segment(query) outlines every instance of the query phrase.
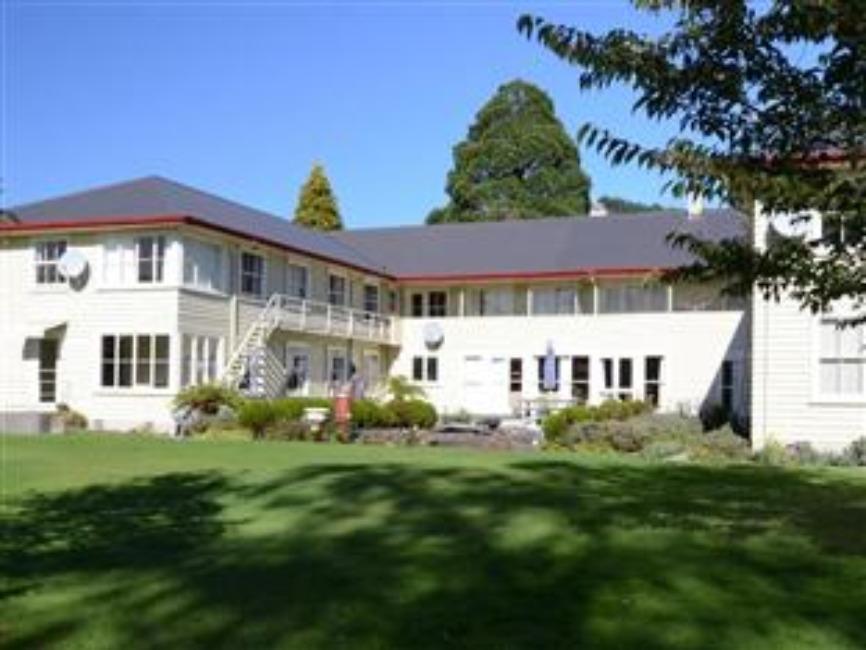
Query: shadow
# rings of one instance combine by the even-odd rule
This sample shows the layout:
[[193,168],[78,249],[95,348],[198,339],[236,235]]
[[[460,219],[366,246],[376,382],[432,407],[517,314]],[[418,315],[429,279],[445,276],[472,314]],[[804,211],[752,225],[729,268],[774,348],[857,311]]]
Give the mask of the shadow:
[[[3,523],[4,612],[23,612],[16,630],[6,623],[7,647],[49,647],[56,644],[143,648],[603,648],[866,648],[866,484],[832,475],[755,468],[576,463],[539,458],[482,468],[463,465],[392,463],[322,464],[297,468],[269,478],[227,477],[215,472],[177,474],[26,499]],[[71,592],[66,602],[52,594]]]

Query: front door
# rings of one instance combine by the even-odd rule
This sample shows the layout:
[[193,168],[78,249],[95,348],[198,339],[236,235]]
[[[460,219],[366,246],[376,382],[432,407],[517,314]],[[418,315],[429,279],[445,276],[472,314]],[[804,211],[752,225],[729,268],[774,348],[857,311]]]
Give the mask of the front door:
[[42,403],[54,403],[57,399],[57,365],[59,342],[55,339],[50,339],[44,338],[40,339],[39,352],[39,368],[38,372],[39,388],[39,401]]
[[287,346],[286,351],[286,366],[287,370],[286,389],[286,393],[291,396],[303,396],[308,394],[309,388],[309,351],[307,348]]

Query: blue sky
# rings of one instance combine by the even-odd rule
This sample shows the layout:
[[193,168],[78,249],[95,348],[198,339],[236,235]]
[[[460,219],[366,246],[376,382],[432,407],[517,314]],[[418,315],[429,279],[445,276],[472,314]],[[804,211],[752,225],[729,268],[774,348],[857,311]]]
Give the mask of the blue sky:
[[[292,213],[299,188],[314,161],[323,162],[334,186],[346,225],[357,227],[421,222],[432,207],[445,203],[444,185],[453,145],[463,138],[476,111],[500,84],[518,76],[542,86],[555,101],[558,114],[572,135],[587,120],[644,142],[661,143],[676,130],[630,113],[631,94],[623,89],[581,94],[574,70],[516,32],[515,19],[526,10],[596,31],[623,25],[651,32],[659,28],[653,18],[636,12],[623,0],[600,0],[547,3],[465,2],[288,3],[56,2],[4,0],[3,204],[10,205],[143,175],[161,174],[284,216]],[[661,179],[633,168],[611,168],[593,152],[583,151],[583,161],[594,182],[593,193],[678,204],[677,199],[660,197]]]

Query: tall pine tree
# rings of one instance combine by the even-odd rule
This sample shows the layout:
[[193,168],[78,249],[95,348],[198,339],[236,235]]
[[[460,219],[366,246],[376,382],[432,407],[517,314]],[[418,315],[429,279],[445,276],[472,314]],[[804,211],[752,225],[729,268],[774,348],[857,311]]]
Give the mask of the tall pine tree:
[[454,165],[448,176],[446,190],[450,198],[449,205],[432,211],[427,219],[428,223],[459,221],[486,221],[586,214],[589,208],[590,180],[581,168],[577,146],[556,117],[552,100],[538,87],[520,80],[515,80],[500,87],[492,98],[478,112],[466,139],[455,146],[453,151]]
[[342,229],[343,225],[339,212],[336,199],[328,179],[321,164],[315,164],[312,169],[308,178],[301,189],[293,222],[298,225],[313,229],[329,231]]

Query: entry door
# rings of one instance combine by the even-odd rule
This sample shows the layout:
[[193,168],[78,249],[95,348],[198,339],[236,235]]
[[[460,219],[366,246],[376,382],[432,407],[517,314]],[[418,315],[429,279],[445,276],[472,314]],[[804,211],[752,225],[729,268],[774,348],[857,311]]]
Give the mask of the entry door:
[[57,396],[57,375],[58,341],[55,339],[41,339],[39,349],[39,401],[43,403],[52,403],[56,402]]
[[508,367],[505,357],[498,357],[486,358],[480,355],[466,355],[463,361],[463,393],[462,397],[463,407],[472,413],[489,415],[505,413],[509,411],[509,388],[507,371]]
[[303,396],[308,394],[309,390],[309,369],[310,365],[309,352],[307,348],[288,346],[286,349],[286,366],[287,370],[286,393],[293,396]]
[[381,370],[380,365],[380,360],[378,354],[365,354],[363,358],[363,378],[365,389],[369,391],[375,390],[379,383]]

